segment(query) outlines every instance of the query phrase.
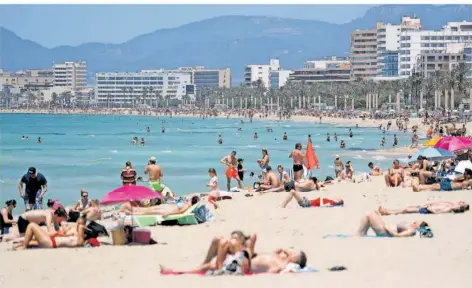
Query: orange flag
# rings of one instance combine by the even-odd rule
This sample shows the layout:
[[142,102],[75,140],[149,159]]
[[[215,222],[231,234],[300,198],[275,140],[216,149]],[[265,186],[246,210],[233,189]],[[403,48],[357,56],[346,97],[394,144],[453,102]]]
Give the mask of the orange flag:
[[308,170],[315,169],[319,169],[319,162],[318,158],[315,153],[314,149],[312,145],[311,139],[309,137],[308,143],[306,149],[306,154],[305,152],[306,160],[306,167]]

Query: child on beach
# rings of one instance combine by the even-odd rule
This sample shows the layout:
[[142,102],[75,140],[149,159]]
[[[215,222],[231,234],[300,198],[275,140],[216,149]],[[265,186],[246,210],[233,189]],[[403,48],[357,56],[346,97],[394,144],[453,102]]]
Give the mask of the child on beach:
[[211,178],[209,183],[205,185],[208,187],[210,191],[209,195],[208,202],[213,205],[216,210],[219,206],[215,203],[220,196],[220,192],[218,186],[218,180],[216,171],[214,168],[210,168],[208,171],[210,178]]

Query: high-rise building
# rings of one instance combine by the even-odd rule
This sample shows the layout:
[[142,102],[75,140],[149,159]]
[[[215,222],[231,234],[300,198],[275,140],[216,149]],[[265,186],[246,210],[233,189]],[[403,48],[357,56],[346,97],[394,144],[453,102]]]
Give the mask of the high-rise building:
[[264,64],[260,65],[254,64],[250,65],[246,65],[245,69],[244,78],[244,85],[248,87],[254,87],[256,82],[260,80],[266,88],[270,88],[270,74],[272,71],[276,71],[280,70],[280,63],[279,59],[270,59],[269,64]]
[[54,86],[67,87],[76,90],[81,89],[86,87],[87,83],[87,70],[85,61],[79,61],[77,62],[71,62],[57,63],[53,64],[54,78]]
[[401,25],[386,24],[382,22],[377,22],[377,76],[386,77],[393,77],[398,76],[398,61],[399,41],[400,35]]
[[415,72],[420,73],[423,77],[427,78],[432,76],[438,71],[445,71],[445,72],[453,70],[458,64],[465,61],[464,53],[461,51],[455,53],[437,52],[426,52],[422,54],[418,57],[417,68],[416,66]]
[[377,73],[377,29],[365,30],[361,30],[357,29],[351,33],[351,78],[358,78],[375,77]]
[[193,98],[195,94],[195,87],[192,83],[190,74],[185,72],[179,73],[170,72],[162,70],[144,70],[140,72],[126,73],[97,73],[96,78],[95,97],[99,105],[110,105],[108,104],[128,106],[138,103],[145,103],[154,107],[159,95],[165,99],[174,99],[181,100],[186,96]]
[[399,73],[401,77],[407,77],[411,76],[421,54],[440,53],[446,52],[447,44],[456,43],[460,43],[465,44],[472,43],[472,22],[468,21],[461,22],[450,22],[441,29],[436,31],[432,30],[402,30],[400,34],[400,59],[399,64],[400,66]]

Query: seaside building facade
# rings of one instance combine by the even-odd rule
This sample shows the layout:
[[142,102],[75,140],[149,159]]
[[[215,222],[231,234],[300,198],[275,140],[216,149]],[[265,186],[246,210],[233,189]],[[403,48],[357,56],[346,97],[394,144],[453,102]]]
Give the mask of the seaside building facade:
[[472,79],[472,43],[465,45],[464,50],[465,64],[469,67],[469,71],[467,72],[466,73],[466,77],[470,79],[471,77]]
[[81,89],[86,87],[87,83],[87,67],[85,61],[80,61],[76,62],[53,63],[54,81],[54,86],[61,87],[67,87],[76,90]]
[[197,90],[201,88],[209,87],[216,88],[229,89],[231,86],[231,75],[230,68],[218,69],[208,69],[203,66],[199,66],[195,67],[180,67],[175,70],[165,70],[169,72],[180,73],[186,73],[191,76],[191,80]]
[[143,103],[152,106],[160,99],[168,99],[185,100],[187,97],[193,100],[195,93],[195,86],[192,84],[191,73],[179,73],[169,72],[162,69],[160,70],[144,70],[140,72],[126,73],[96,73],[95,97],[98,105],[118,105],[125,106],[136,105],[132,103]]
[[436,51],[426,51],[419,55],[418,58],[415,69],[415,72],[421,75],[426,78],[430,77],[434,75],[436,71],[445,71],[445,72],[453,70],[460,63],[465,61],[464,49],[452,49],[449,51],[440,52]]
[[422,54],[441,53],[446,53],[448,45],[458,43],[465,45],[472,42],[472,22],[468,21],[461,22],[449,22],[440,30],[402,30],[400,36],[400,67],[399,72],[401,77],[407,77],[411,76],[416,65]]
[[276,89],[281,88],[285,85],[289,78],[289,76],[294,72],[290,70],[279,70],[277,71],[271,71],[270,74],[270,88]]
[[376,76],[387,77],[394,77],[398,76],[398,65],[399,43],[401,25],[386,24],[382,22],[377,22],[376,28],[377,32],[377,71]]
[[356,79],[358,78],[375,77],[377,73],[377,29],[366,30],[362,30],[358,29],[351,33],[351,78]]
[[54,81],[54,74],[52,70],[46,70],[39,69],[35,70],[27,70],[15,72],[7,72],[0,69],[0,82],[2,85],[6,85],[19,88],[21,90],[28,90],[35,91],[48,88],[53,87]]
[[299,82],[303,81],[308,83],[313,82],[328,82],[351,81],[351,63],[348,57],[334,57],[328,57],[316,60],[312,60],[304,62],[304,69],[299,69],[293,71],[289,78],[290,81]]
[[280,63],[279,59],[270,59],[269,64],[257,65],[259,64],[246,65],[245,69],[244,78],[244,85],[248,87],[254,87],[256,82],[259,80],[263,83],[264,87],[269,88],[271,87],[270,82],[270,73],[274,71],[280,71]]

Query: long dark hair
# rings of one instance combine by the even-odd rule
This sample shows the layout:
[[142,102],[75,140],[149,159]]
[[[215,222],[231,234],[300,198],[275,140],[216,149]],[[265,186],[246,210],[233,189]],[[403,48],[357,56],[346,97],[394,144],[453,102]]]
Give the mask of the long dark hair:
[[10,206],[11,205],[15,206],[17,202],[16,201],[15,199],[11,199],[5,202],[6,206]]

